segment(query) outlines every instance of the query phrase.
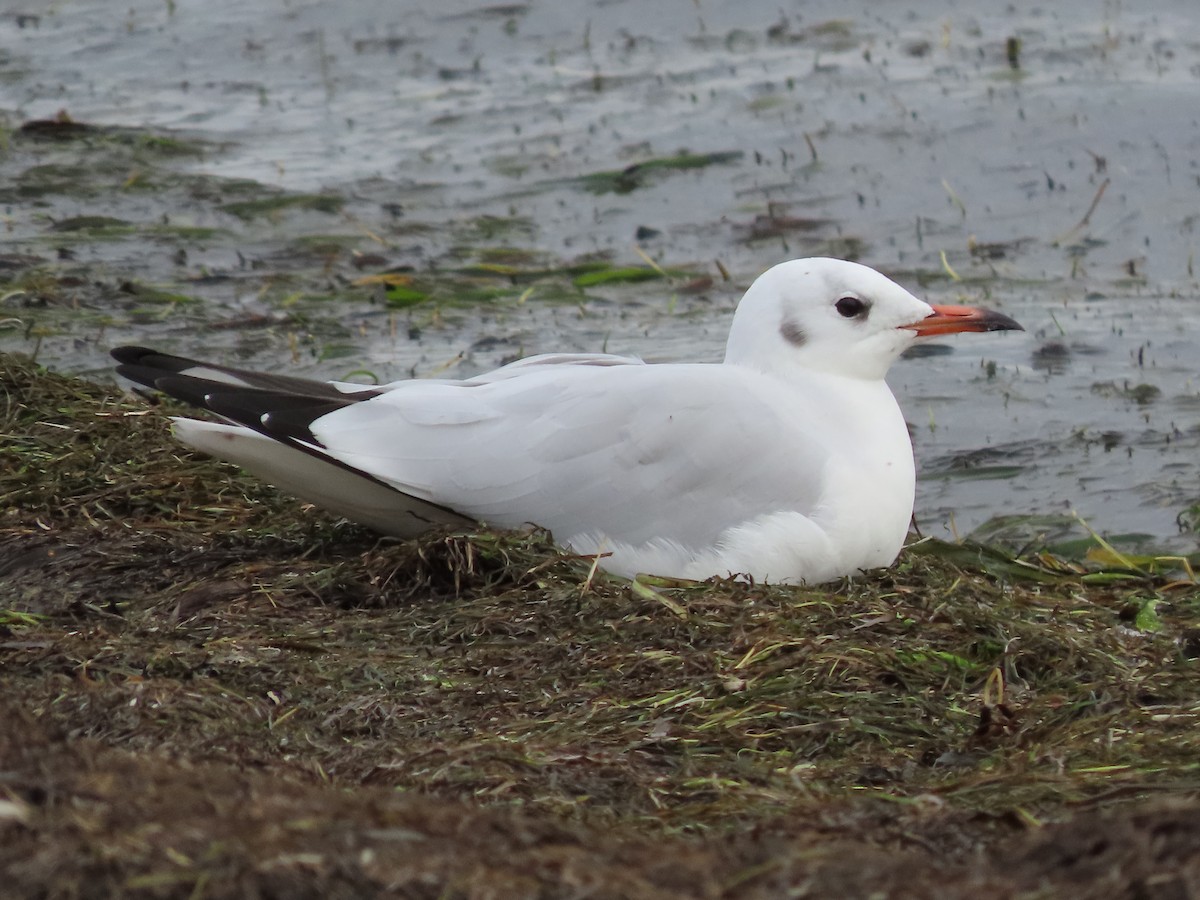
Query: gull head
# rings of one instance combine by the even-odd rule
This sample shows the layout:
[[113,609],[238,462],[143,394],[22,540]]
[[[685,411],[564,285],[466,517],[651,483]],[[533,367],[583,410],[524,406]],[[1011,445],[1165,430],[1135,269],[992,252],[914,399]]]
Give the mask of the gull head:
[[725,362],[780,373],[796,368],[866,379],[882,379],[893,362],[918,338],[967,331],[1021,330],[1021,326],[1008,317],[989,310],[962,306],[934,306],[921,300],[887,277],[864,265],[831,258],[796,259],[772,267],[756,279],[739,303],[729,334]]

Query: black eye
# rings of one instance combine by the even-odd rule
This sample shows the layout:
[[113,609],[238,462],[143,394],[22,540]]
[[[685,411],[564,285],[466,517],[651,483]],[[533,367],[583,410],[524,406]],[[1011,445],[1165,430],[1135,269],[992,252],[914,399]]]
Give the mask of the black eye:
[[835,307],[840,315],[846,318],[853,318],[864,316],[869,307],[867,303],[856,297],[848,296],[838,300]]

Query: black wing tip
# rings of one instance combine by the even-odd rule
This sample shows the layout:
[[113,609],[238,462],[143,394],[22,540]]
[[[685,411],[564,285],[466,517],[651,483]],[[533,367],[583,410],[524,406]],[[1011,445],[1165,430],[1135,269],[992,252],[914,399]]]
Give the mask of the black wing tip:
[[[379,391],[366,387],[362,390],[343,392],[332,386],[297,378],[242,370],[202,363],[139,346],[123,346],[110,350],[111,356],[119,362],[115,369],[118,375],[152,390],[158,391],[192,406],[210,411],[223,418],[285,443],[303,442],[310,445],[323,446],[311,430],[312,423],[324,415],[379,395]],[[238,384],[208,373],[223,373],[238,379]],[[206,370],[201,374],[191,374],[196,368]]]
[[134,345],[125,345],[110,349],[110,356],[119,363],[129,365],[136,365],[142,362],[146,357],[160,355],[158,351],[151,348]]
[[128,380],[149,388],[158,389],[157,381],[169,374],[159,368],[134,362],[123,362],[115,367],[115,372],[120,376]]
[[128,345],[110,349],[110,356],[119,363],[116,369],[118,374],[149,387],[165,390],[159,380],[166,377],[181,375],[211,384],[223,391],[239,387],[278,394],[300,396],[323,401],[352,401],[365,400],[380,395],[383,391],[371,385],[338,387],[332,384],[301,377],[245,369],[178,356],[142,346]]
[[200,379],[158,371],[152,382],[147,385],[168,395],[198,408],[212,409],[210,402],[214,385],[210,382]]
[[125,345],[110,350],[110,356],[120,364],[160,370],[165,373],[176,374],[190,368],[203,365],[194,360],[167,353],[148,347],[133,345]]

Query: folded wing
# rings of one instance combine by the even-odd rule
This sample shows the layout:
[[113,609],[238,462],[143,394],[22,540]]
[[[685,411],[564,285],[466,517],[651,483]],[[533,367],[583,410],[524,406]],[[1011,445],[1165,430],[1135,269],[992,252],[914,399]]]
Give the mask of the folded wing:
[[[818,503],[828,451],[781,414],[778,399],[765,397],[751,372],[722,365],[647,365],[623,357],[582,355],[533,358],[466,381],[404,381],[379,388],[329,384],[213,366],[136,348],[117,350],[120,374],[217,413],[225,424],[178,422],[179,437],[192,445],[240,465],[291,493],[389,533],[411,536],[435,523],[460,524],[475,520],[509,528],[531,523],[549,528],[561,542],[582,535],[601,535],[629,545],[666,540],[685,547],[710,548],[726,529],[778,510],[811,512]],[[713,409],[724,410],[722,420],[713,420]]]

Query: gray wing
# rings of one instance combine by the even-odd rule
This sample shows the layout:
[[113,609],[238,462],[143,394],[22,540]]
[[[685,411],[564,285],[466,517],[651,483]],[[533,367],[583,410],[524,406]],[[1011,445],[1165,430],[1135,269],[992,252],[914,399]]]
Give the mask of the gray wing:
[[542,525],[562,540],[596,532],[631,545],[662,538],[690,547],[709,547],[725,528],[780,509],[810,514],[820,499],[830,451],[795,412],[781,413],[780,399],[752,371],[723,365],[643,365],[639,360],[605,355],[558,355],[529,358],[467,381],[409,381],[373,388],[315,382],[212,365],[135,347],[114,350],[122,375],[215,412],[232,425],[179,422],[179,436],[196,446],[236,463],[303,498],[391,533],[411,534],[434,522],[456,523],[471,518],[501,526]]
[[589,366],[569,365],[537,367],[514,377],[474,385],[409,382],[375,398],[328,413],[311,424],[312,434],[327,454],[403,491],[495,525],[516,526],[531,522],[551,529],[560,540],[598,531],[623,542],[638,543],[662,537],[692,547],[710,545],[724,529],[763,514],[785,509],[810,514],[820,498],[829,451],[814,437],[783,416],[751,372],[720,365]]

